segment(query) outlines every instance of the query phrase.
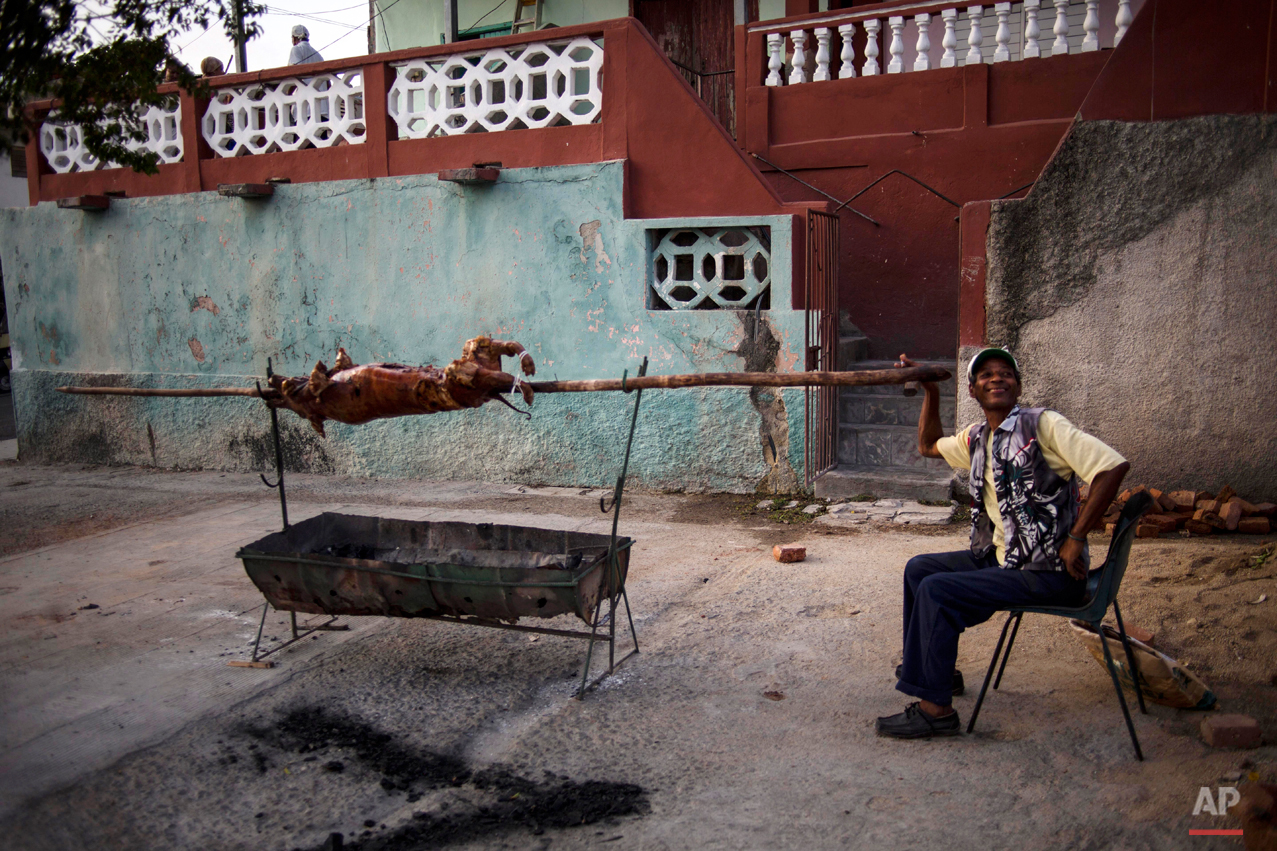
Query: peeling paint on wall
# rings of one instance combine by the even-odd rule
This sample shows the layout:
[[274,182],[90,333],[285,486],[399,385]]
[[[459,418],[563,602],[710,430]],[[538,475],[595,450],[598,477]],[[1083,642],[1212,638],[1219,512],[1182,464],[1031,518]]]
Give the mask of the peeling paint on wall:
[[215,316],[219,315],[220,311],[217,305],[207,296],[198,296],[195,300],[191,310],[192,313],[202,309],[210,312]]
[[601,223],[598,219],[581,224],[579,231],[582,239],[581,258],[581,263],[588,263],[587,254],[592,252],[595,256],[595,271],[600,274],[604,271],[602,263],[606,262],[610,268],[612,261],[604,249],[601,231]]
[[[759,416],[759,439],[763,459],[767,466],[767,473],[754,489],[760,493],[794,493],[801,489],[799,479],[789,460],[789,420],[783,395],[777,388],[753,387],[749,389],[749,401]],[[765,317],[747,311],[736,312],[743,326],[743,336],[734,352],[744,359],[743,370],[749,372],[775,372],[781,348],[780,341]]]
[[203,346],[198,339],[193,337],[188,340],[188,345],[192,354],[198,362],[203,363],[205,362],[205,354]]

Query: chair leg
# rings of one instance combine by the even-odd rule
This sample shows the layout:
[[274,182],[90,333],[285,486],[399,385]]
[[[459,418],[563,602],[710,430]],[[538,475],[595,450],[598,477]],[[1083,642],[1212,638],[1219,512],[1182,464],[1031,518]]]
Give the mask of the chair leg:
[[1136,664],[1134,653],[1130,645],[1118,604],[1115,597],[1113,605],[1120,636],[1124,648],[1136,693],[1141,713],[1148,714],[1139,680],[1139,670]]
[[1003,628],[994,654],[983,682],[979,696],[973,710],[967,729],[968,734],[972,732],[995,669],[998,663],[1010,624],[1015,615],[1009,614]]
[[1024,613],[1021,612],[1014,615],[1015,621],[1004,653],[1003,653],[1001,665],[999,668],[997,676],[992,686],[994,690],[998,689],[1008,660]]
[[1138,761],[1143,761],[1143,755],[1137,737],[1132,720],[1109,648],[1100,622],[1096,621],[1091,625],[1099,632],[1104,653],[1106,665],[1115,688],[1124,717]]

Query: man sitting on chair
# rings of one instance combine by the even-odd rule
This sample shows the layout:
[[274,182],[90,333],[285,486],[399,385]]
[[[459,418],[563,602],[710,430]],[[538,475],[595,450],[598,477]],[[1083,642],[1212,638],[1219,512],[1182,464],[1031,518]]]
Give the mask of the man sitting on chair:
[[[967,628],[989,620],[996,611],[1020,605],[1081,605],[1089,563],[1086,535],[1116,495],[1130,464],[1119,454],[1054,411],[1016,405],[1021,392],[1019,366],[1008,351],[989,347],[975,355],[968,370],[969,392],[983,410],[986,419],[949,437],[942,436],[937,383],[925,383],[917,446],[922,456],[945,459],[953,468],[970,470],[972,525],[970,550],[916,556],[909,561],[904,572],[903,663],[897,670],[897,690],[920,699],[898,715],[877,718],[877,733],[901,739],[959,734],[960,722],[952,704],[952,694],[961,693],[961,674],[955,670],[959,635]],[[1092,486],[1085,507],[1079,509],[1079,479]],[[897,367],[917,365],[902,353]]]

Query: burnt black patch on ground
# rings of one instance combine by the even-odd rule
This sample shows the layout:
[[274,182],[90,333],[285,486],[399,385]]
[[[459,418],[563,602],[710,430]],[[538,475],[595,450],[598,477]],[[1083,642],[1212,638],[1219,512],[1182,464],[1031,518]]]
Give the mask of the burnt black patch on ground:
[[[419,799],[419,790],[466,786],[481,793],[481,801],[458,806],[454,801],[449,812],[417,812],[410,823],[378,831],[367,830],[342,846],[355,851],[403,851],[438,848],[520,830],[538,834],[548,830],[588,825],[625,816],[645,814],[649,809],[646,792],[638,785],[594,780],[578,781],[545,772],[543,779],[532,779],[496,765],[475,771],[457,757],[407,745],[361,720],[315,706],[292,710],[271,727],[242,730],[265,746],[301,754],[325,752],[327,770],[336,772],[335,751],[340,751],[346,762],[358,762],[380,775],[379,785],[388,792],[409,790],[409,801]],[[330,847],[327,843],[314,850]]]
[[645,814],[649,809],[645,791],[636,785],[601,781],[578,782],[569,780],[539,783],[498,770],[493,777],[486,779],[476,776],[474,786],[496,793],[494,803],[448,814],[416,813],[413,822],[381,835],[364,837],[343,846],[354,851],[419,851],[479,840],[487,836],[524,829],[537,836],[548,829],[560,829],[589,825],[624,816]]
[[411,786],[429,789],[460,785],[470,779],[471,773],[463,761],[455,757],[411,748],[395,741],[393,736],[379,731],[362,721],[333,713],[317,706],[292,710],[268,731],[255,731],[256,735],[282,749],[302,754],[343,748],[366,766],[382,775],[381,785],[387,789],[407,789]]

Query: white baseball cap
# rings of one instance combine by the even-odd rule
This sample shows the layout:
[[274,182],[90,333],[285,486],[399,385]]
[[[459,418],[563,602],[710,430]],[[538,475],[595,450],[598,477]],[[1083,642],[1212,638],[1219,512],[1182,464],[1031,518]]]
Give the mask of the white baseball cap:
[[295,25],[292,29],[291,33],[292,37],[304,40],[308,40],[309,34],[307,28],[302,25]]
[[973,357],[968,368],[968,377],[969,383],[974,383],[977,370],[982,364],[991,359],[1000,359],[1010,363],[1018,382],[1020,378],[1020,372],[1017,361],[1007,350],[997,347],[990,347],[982,350]]

